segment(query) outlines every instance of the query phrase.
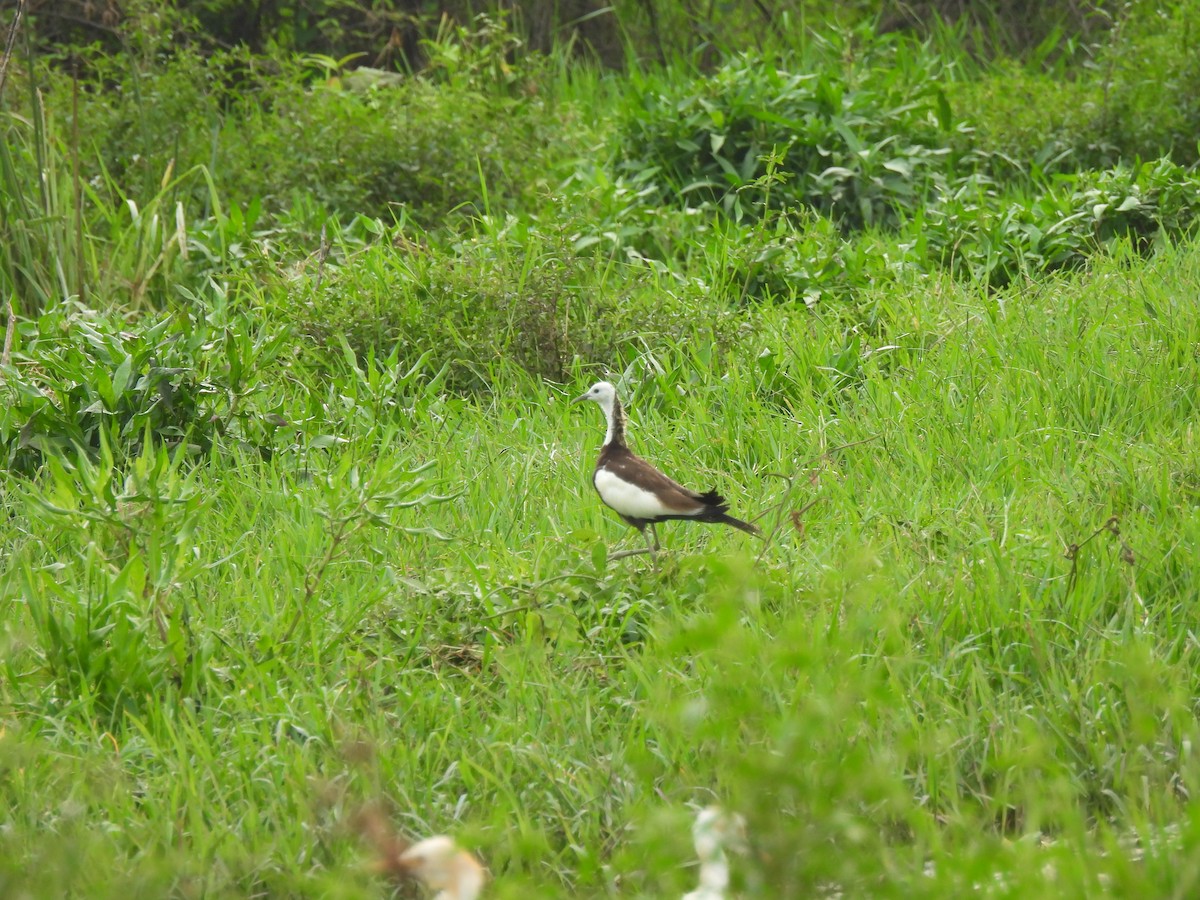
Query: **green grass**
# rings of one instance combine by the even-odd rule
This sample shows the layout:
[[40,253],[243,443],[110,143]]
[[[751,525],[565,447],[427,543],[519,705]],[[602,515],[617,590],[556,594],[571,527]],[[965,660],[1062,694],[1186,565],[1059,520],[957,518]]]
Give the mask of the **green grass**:
[[[721,490],[773,535],[766,550],[739,532],[678,524],[662,528],[670,553],[658,572],[639,558],[606,565],[603,548],[637,537],[600,506],[587,481],[603,429],[595,410],[565,403],[603,369],[580,369],[568,385],[540,382],[498,365],[491,392],[461,399],[415,376],[389,395],[341,371],[324,426],[346,442],[263,461],[227,446],[197,467],[144,457],[142,480],[105,500],[104,466],[6,486],[4,654],[0,881],[6,894],[367,895],[377,892],[348,819],[361,804],[382,797],[408,833],[452,832],[483,855],[495,875],[492,894],[667,896],[692,884],[687,804],[718,800],[749,815],[753,854],[734,863],[748,896],[800,896],[836,884],[853,894],[952,897],[980,882],[1003,894],[1189,896],[1200,876],[1189,849],[1200,823],[1187,797],[1195,782],[1198,499],[1199,257],[1189,244],[1150,260],[1098,259],[1087,272],[990,296],[944,282],[912,281],[876,296],[869,328],[834,313],[764,307],[747,311],[744,337],[719,361],[663,335],[623,379],[635,447],[683,479]],[[94,656],[52,658],[51,649],[72,644],[37,617],[96,616],[74,643]],[[387,511],[388,497],[415,499],[426,489],[449,498]],[[121,639],[97,633],[108,602]],[[297,420],[319,385],[291,398]]]
[[[637,85],[687,97],[697,82],[680,66],[614,77],[557,53],[511,66],[503,28],[454,33],[447,23],[432,69],[409,78],[402,92],[352,94],[307,78],[302,61],[243,53],[137,61],[140,92],[82,90],[77,127],[62,74],[29,67],[38,84],[0,111],[12,145],[2,168],[0,288],[17,298],[12,359],[0,373],[0,851],[0,897],[385,896],[354,816],[376,802],[408,836],[450,832],[491,867],[488,897],[676,897],[697,883],[689,829],[695,807],[717,802],[747,817],[750,851],[732,859],[740,897],[1194,896],[1200,886],[1197,723],[1200,535],[1200,244],[1190,223],[1195,175],[1168,161],[1076,173],[1036,195],[981,178],[949,204],[914,193],[902,223],[853,233],[787,199],[783,149],[773,137],[739,160],[730,216],[621,153],[619,128],[635,111]],[[601,376],[622,388],[634,448],[686,483],[718,490],[768,534],[763,544],[736,530],[670,523],[661,564],[608,556],[640,539],[597,500],[589,479],[604,427],[595,408],[567,403]],[[1030,141],[999,68],[974,92],[986,128],[955,133],[981,160]],[[903,67],[875,67],[882,92],[908,96]],[[884,39],[917,72],[926,61],[916,44]],[[720,109],[692,97],[728,153]],[[852,59],[813,52],[838,85]],[[1018,85],[1038,96],[1066,75],[1058,70]],[[678,109],[661,102],[667,148]],[[132,57],[101,67],[119,84]]]

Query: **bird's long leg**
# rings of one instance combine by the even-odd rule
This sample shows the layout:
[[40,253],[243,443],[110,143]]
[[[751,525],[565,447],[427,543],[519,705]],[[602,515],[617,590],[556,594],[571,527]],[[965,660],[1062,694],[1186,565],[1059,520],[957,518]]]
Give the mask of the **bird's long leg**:
[[[652,563],[657,569],[657,559],[658,541],[655,527],[653,523],[649,524],[650,534],[647,534],[643,528],[643,535],[646,540],[648,551],[652,558]],[[651,536],[653,536],[653,543],[651,543]]]
[[612,553],[608,558],[610,561],[614,561],[632,556],[646,554],[651,552],[649,548],[633,548]]
[[[639,529],[647,544],[646,548],[631,549],[612,554],[609,558],[615,560],[624,558],[635,555],[639,555],[649,553],[656,564],[656,553],[658,546],[657,537],[655,533],[653,546],[651,545],[650,536],[646,534],[645,526]],[[653,523],[651,527],[653,532]]]

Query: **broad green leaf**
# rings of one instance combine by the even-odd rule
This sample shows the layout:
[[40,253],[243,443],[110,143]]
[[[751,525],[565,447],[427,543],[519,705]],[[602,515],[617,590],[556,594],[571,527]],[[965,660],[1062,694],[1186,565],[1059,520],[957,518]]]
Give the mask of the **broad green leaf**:
[[126,355],[118,367],[112,379],[112,391],[115,399],[121,397],[125,392],[130,378],[132,366],[132,356]]

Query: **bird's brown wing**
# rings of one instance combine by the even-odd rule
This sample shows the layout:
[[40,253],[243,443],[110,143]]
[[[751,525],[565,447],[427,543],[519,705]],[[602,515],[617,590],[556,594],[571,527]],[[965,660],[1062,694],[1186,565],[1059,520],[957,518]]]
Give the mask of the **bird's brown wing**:
[[596,467],[606,469],[626,481],[656,494],[668,509],[685,515],[703,510],[707,505],[701,494],[681,485],[624,447],[608,447],[602,455]]

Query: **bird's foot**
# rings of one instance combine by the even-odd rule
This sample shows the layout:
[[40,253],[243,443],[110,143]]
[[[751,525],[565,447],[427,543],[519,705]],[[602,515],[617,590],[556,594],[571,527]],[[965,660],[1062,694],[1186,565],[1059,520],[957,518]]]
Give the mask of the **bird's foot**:
[[610,561],[614,561],[632,556],[653,553],[649,548],[633,548],[612,553],[608,558]]

